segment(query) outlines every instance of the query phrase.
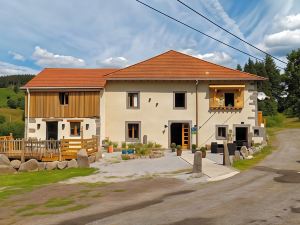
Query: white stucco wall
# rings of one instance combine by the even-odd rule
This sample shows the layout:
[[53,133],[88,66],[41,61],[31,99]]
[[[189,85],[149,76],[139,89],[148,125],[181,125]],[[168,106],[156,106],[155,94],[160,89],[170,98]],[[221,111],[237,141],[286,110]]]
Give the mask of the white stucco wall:
[[[58,121],[58,140],[63,138],[68,139],[77,139],[81,137],[82,136],[71,136],[70,133],[70,122],[67,121],[69,120],[82,120],[84,121],[80,123],[83,128],[83,138],[90,138],[94,135],[96,135],[96,119],[92,118],[63,118],[63,120],[62,121]],[[29,123],[28,126],[28,138],[37,138],[42,140],[46,140],[46,121],[43,120],[43,118],[31,118]],[[86,130],[86,124],[90,124],[88,130]],[[65,124],[65,127],[62,131],[62,124]],[[40,129],[37,129],[38,124],[40,124]]]
[[[193,127],[196,123],[196,104],[195,81],[108,81],[105,90],[105,134],[110,140],[120,142],[125,141],[125,121],[141,121],[141,142],[143,135],[147,135],[148,141],[154,141],[161,144],[167,148],[169,144],[169,127],[165,128],[169,121],[191,121]],[[256,106],[250,96],[256,93],[256,84],[247,82],[244,94],[244,108],[239,111],[210,111],[209,106],[209,82],[204,81],[200,81],[198,87],[199,127],[199,147],[216,140],[215,135],[216,125],[228,125],[228,129],[233,129],[233,125],[241,124],[242,122],[250,127],[250,132],[253,132],[253,126],[255,126]],[[173,109],[173,91],[187,91],[187,108],[181,110]],[[136,91],[140,92],[140,109],[127,109],[126,104],[126,94],[131,91]],[[232,84],[241,82],[212,82],[215,84]],[[196,135],[191,135],[192,139],[192,143],[196,143]],[[223,143],[222,139],[217,142]]]

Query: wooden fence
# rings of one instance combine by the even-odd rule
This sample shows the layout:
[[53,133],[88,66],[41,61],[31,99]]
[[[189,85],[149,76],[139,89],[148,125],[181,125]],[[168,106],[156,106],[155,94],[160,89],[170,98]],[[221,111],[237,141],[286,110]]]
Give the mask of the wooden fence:
[[47,140],[27,139],[29,140],[21,139],[14,139],[10,136],[2,136],[0,139],[0,154],[4,154],[13,159],[21,159],[22,161],[33,158],[39,160],[43,161],[47,161],[64,160],[73,159],[77,157],[77,152],[81,149],[86,149],[89,156],[93,154],[98,151],[99,142],[97,136],[89,139],[61,139],[60,141],[56,140]]

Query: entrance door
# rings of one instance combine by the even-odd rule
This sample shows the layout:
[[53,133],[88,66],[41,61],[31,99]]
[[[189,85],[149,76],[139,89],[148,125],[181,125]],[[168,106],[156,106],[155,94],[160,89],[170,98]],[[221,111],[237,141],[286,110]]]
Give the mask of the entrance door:
[[183,123],[182,126],[182,148],[184,149],[188,149],[189,147],[189,139],[190,141],[189,133],[190,135],[189,129],[190,131],[189,124],[187,123]]
[[57,140],[58,138],[58,122],[46,122],[46,140]]
[[188,149],[190,146],[190,128],[189,123],[179,123],[175,122],[177,123],[172,123],[170,127],[170,136],[171,140],[170,144],[173,143],[174,143],[177,145],[181,145],[183,149]]
[[237,147],[240,147],[244,145],[248,147],[248,128],[246,127],[236,127],[236,134],[235,132],[236,137],[236,141]]

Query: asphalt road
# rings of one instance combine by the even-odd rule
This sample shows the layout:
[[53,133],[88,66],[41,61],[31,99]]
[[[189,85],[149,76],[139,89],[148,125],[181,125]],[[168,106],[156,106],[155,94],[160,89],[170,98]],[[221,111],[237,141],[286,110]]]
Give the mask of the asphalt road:
[[278,151],[276,151],[256,167],[246,172],[241,173],[229,179],[217,182],[184,187],[181,191],[166,194],[158,198],[154,198],[150,201],[140,202],[137,204],[122,206],[122,202],[120,202],[120,207],[116,210],[98,213],[88,216],[83,216],[79,218],[71,220],[65,220],[62,224],[85,224],[118,225],[151,225],[155,224],[172,225],[212,225],[216,224],[225,225],[249,224],[254,225],[287,225],[300,224],[300,172],[300,139],[300,129],[294,130],[286,130],[280,133],[277,139]]

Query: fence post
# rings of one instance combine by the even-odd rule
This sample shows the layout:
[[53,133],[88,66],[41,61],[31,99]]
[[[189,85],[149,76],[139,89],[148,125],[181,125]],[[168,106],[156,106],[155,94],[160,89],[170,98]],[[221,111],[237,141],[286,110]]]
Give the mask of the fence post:
[[25,162],[25,153],[24,155],[25,149],[25,140],[23,137],[22,141],[21,154],[21,161],[22,163]]

